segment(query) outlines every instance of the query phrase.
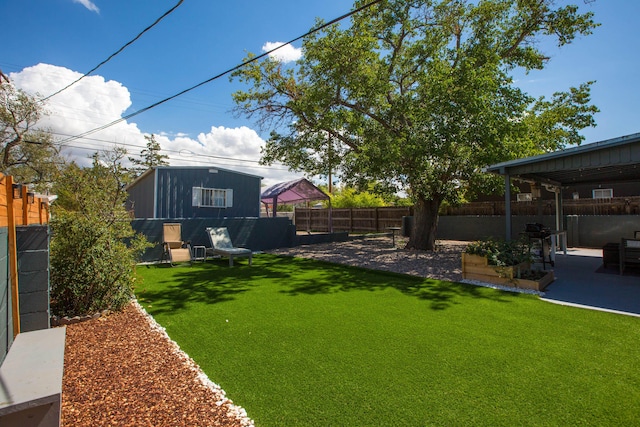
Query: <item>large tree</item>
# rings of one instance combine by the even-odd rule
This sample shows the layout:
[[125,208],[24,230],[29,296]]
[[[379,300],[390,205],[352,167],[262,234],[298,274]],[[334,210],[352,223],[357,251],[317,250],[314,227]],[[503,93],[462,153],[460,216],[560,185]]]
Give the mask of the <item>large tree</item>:
[[57,171],[64,165],[59,153],[59,148],[54,142],[52,134],[46,129],[38,128],[38,121],[46,112],[44,105],[35,97],[17,88],[5,77],[0,79],[0,172],[9,175],[13,175],[16,181],[32,185],[33,188],[43,191],[48,188],[55,178]]
[[[304,56],[292,67],[269,58],[253,62],[235,72],[234,76],[251,88],[234,93],[237,111],[272,129],[263,154],[263,163],[280,161],[297,170],[325,174],[332,169],[339,170],[344,181],[376,181],[407,192],[415,203],[415,221],[408,247],[429,250],[434,249],[439,207],[443,201],[456,201],[469,186],[481,180],[483,167],[496,162],[551,150],[583,141],[578,130],[594,124],[592,115],[598,110],[590,104],[590,82],[554,95],[551,99],[534,99],[515,85],[512,75],[516,69],[542,69],[549,59],[538,47],[541,39],[554,38],[559,46],[571,43],[577,35],[590,34],[595,25],[591,13],[580,14],[576,6],[555,7],[552,0],[497,0],[467,1],[383,0],[354,15],[350,26],[333,25],[306,38],[303,44]],[[355,7],[363,6],[367,1],[357,1]]]

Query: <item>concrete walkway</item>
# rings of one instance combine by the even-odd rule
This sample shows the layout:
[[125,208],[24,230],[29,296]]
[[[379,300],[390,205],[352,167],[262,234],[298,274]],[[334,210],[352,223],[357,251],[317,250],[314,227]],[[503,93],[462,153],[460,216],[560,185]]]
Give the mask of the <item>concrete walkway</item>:
[[557,254],[554,270],[556,279],[545,291],[544,300],[555,303],[583,306],[587,308],[609,311],[640,317],[640,271],[626,271],[624,275],[619,275],[618,265],[612,265],[606,269],[602,269],[602,250],[573,248],[568,250],[567,255],[561,253]]

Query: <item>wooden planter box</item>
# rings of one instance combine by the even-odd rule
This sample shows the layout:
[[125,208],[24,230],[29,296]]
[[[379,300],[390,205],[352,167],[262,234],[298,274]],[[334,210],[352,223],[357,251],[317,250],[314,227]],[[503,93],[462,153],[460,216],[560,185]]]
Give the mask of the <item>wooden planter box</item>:
[[524,263],[514,266],[501,267],[489,265],[486,257],[462,253],[462,275],[463,279],[476,280],[504,286],[541,291],[549,285],[554,279],[553,271],[548,271],[546,275],[536,281],[519,278],[517,277],[531,267],[528,263]]

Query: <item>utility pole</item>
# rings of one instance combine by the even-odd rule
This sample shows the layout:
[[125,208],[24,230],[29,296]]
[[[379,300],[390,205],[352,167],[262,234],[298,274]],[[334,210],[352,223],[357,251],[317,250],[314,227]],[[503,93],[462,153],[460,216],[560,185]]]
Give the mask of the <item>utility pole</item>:
[[333,191],[332,186],[332,145],[331,141],[332,141],[331,137],[329,137],[328,148],[328,191],[331,196]]

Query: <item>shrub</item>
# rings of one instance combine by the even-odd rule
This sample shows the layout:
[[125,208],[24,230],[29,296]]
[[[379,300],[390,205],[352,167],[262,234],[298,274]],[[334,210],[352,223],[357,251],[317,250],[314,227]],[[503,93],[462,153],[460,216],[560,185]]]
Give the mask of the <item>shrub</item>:
[[124,239],[133,235],[129,223],[115,225],[105,223],[75,212],[59,212],[51,222],[53,236],[51,242],[51,283],[52,311],[58,315],[80,315],[97,312],[105,309],[120,310],[133,297],[134,271],[137,258],[148,245],[143,236],[133,236],[127,245]]
[[508,266],[517,265],[524,262],[533,263],[534,259],[531,250],[531,244],[525,240],[516,240],[512,241],[500,240],[490,239],[476,241],[471,243],[466,247],[465,252],[469,254],[477,255],[486,257],[489,265],[502,266]]
[[50,223],[52,234],[50,251],[51,277],[51,308],[56,315],[85,315],[106,309],[119,310],[132,298],[133,292],[135,264],[144,249],[150,246],[144,236],[134,233],[130,223],[130,218],[125,208],[126,194],[123,190],[127,172],[119,164],[121,152],[115,152],[108,164],[97,154],[91,168],[81,168],[74,164],[68,166],[53,189],[59,196],[52,208],[52,218]]
[[367,191],[359,191],[354,188],[348,187],[344,187],[334,193],[331,197],[331,206],[334,208],[365,208],[386,206],[386,202],[380,195]]

